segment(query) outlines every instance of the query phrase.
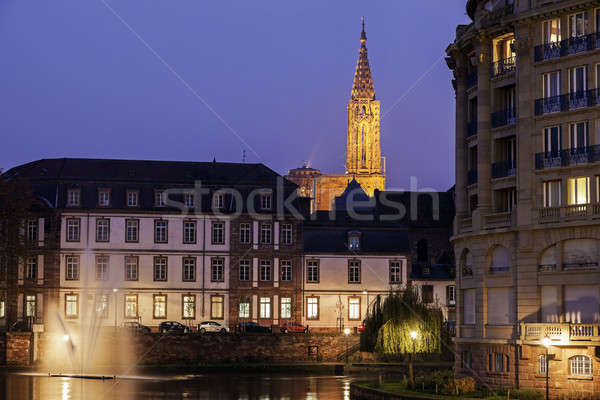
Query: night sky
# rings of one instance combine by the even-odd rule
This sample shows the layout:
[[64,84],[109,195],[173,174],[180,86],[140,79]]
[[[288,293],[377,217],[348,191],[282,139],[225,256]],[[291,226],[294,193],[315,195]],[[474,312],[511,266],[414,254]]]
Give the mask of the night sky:
[[312,166],[328,173],[344,173],[346,134],[346,110],[359,48],[360,16],[365,15],[368,48],[377,97],[382,103],[382,153],[387,159],[387,184],[389,189],[408,189],[410,175],[418,178],[419,186],[446,190],[454,183],[454,96],[451,86],[451,75],[443,59],[445,49],[454,37],[456,24],[467,23],[464,0],[329,1],[125,0],[4,0],[0,2],[0,169],[42,158],[89,157],[207,161],[211,160],[240,162],[245,148],[248,162],[262,162],[282,174],[308,160]]

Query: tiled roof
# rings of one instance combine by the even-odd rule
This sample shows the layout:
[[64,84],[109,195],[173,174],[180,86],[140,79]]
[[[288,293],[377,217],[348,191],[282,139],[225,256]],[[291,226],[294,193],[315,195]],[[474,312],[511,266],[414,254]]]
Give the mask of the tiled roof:
[[408,232],[404,230],[394,229],[377,229],[373,228],[359,229],[360,235],[360,247],[357,251],[348,249],[348,233],[357,230],[355,227],[341,228],[341,227],[336,228],[322,227],[318,228],[305,226],[303,233],[303,244],[304,252],[308,254],[312,253],[317,254],[322,253],[355,255],[359,256],[365,254],[388,254],[409,253],[410,249]]

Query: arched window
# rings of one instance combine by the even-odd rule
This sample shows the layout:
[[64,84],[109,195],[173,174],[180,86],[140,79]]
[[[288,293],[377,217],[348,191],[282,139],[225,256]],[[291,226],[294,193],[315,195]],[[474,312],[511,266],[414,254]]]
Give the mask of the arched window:
[[508,272],[510,268],[510,254],[507,248],[500,246],[496,246],[493,250],[491,254],[490,261],[490,272],[495,273]]
[[[366,113],[366,108],[363,104],[362,109],[362,115],[365,115]],[[364,89],[364,86],[363,87]]]
[[471,252],[467,249],[465,249],[462,255],[460,264],[461,272],[463,277],[472,277],[473,275],[473,270],[472,257]]
[[540,260],[539,267],[539,271],[547,272],[548,271],[552,271],[556,270],[556,258],[557,246],[555,245],[546,249],[542,254]]
[[590,357],[583,355],[577,355],[569,359],[570,371],[570,376],[583,376],[587,377],[592,376],[592,361]]
[[429,262],[428,249],[428,243],[426,239],[422,239],[417,242],[417,262],[422,263],[427,263]]

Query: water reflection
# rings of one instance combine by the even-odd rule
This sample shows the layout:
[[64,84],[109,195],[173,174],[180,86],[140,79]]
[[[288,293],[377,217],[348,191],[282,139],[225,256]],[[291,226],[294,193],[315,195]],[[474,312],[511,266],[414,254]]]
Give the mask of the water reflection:
[[295,399],[318,400],[342,399],[349,400],[349,387],[351,379],[350,377],[289,375],[225,374],[211,374],[199,376],[170,376],[168,380],[148,379],[141,380],[131,379],[107,380],[87,380],[67,378],[53,378],[43,375],[34,376],[14,374],[0,375],[0,398],[15,400],[68,400],[151,399],[194,399],[263,400],[290,400]]

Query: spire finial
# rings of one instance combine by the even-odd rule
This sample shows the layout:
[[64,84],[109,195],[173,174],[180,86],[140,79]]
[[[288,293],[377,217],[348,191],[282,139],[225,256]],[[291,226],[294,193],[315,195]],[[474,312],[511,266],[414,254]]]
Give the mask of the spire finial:
[[362,26],[361,37],[360,42],[361,40],[361,46],[363,46],[364,47],[366,43],[366,39],[365,24],[365,20],[363,15],[361,18]]

